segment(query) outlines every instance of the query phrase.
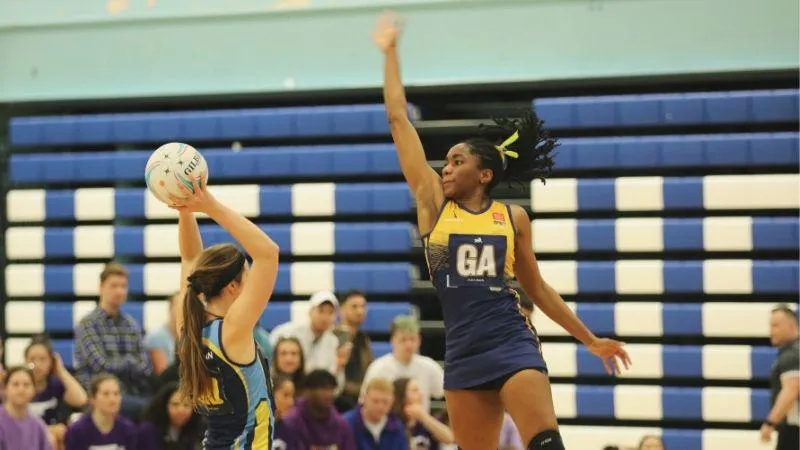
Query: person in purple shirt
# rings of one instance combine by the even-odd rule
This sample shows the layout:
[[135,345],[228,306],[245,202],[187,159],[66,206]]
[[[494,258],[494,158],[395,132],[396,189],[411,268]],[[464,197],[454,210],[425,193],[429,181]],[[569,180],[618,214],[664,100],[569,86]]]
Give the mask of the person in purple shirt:
[[138,429],[137,445],[139,450],[194,450],[202,448],[202,442],[204,430],[202,425],[203,421],[200,415],[194,413],[191,403],[181,396],[178,390],[178,383],[168,383],[160,388],[147,406]]
[[80,408],[84,406],[87,400],[87,394],[81,385],[69,372],[64,366],[62,359],[53,349],[49,338],[45,335],[34,336],[25,350],[25,358],[34,375],[36,395],[29,406],[30,411],[43,419],[47,426],[51,441],[55,450],[62,450],[66,428],[66,416],[59,416],[59,412],[63,410],[64,405],[74,408]]
[[41,418],[32,414],[28,411],[28,406],[34,395],[34,379],[31,370],[21,366],[8,369],[6,376],[6,391],[5,401],[0,409],[0,450],[52,450],[47,433],[46,427]]
[[424,395],[417,380],[403,377],[394,380],[394,390],[395,396],[394,413],[405,426],[408,434],[410,450],[438,450],[441,444],[454,444],[455,440],[451,429],[440,420],[428,413],[423,401]]
[[358,450],[408,450],[409,446],[404,425],[395,415],[391,414],[394,401],[394,388],[392,383],[386,378],[377,377],[370,380],[365,387],[362,403],[344,414],[344,418],[348,423],[353,432]]
[[303,397],[289,413],[285,416],[284,421],[288,431],[296,437],[298,450],[356,450],[353,434],[347,423],[333,406],[337,380],[329,371],[318,369],[307,374],[304,380],[304,392]]
[[499,449],[502,450],[524,450],[520,434],[511,416],[508,412],[505,412],[500,436]]
[[115,376],[108,374],[101,374],[94,377],[90,383],[90,398],[91,410],[83,415],[68,427],[65,437],[65,450],[90,450],[94,448],[101,448],[105,450],[136,450],[136,443],[137,431],[135,425],[128,419],[120,415],[121,401],[121,384]]
[[275,405],[275,422],[273,438],[272,450],[293,450],[297,448],[295,437],[288,429],[283,419],[288,412],[294,407],[295,401],[295,390],[294,383],[291,378],[285,375],[273,375],[273,393]]

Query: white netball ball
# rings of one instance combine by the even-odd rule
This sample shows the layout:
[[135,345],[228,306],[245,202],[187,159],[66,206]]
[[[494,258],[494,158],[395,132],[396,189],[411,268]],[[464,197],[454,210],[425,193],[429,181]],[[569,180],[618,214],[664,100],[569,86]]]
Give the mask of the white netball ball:
[[145,181],[150,192],[161,201],[169,205],[173,203],[169,199],[170,195],[184,199],[185,195],[179,186],[184,185],[189,191],[193,190],[192,181],[200,178],[205,186],[208,180],[208,167],[206,161],[198,150],[188,144],[173,142],[161,146],[153,152],[147,163],[145,171]]

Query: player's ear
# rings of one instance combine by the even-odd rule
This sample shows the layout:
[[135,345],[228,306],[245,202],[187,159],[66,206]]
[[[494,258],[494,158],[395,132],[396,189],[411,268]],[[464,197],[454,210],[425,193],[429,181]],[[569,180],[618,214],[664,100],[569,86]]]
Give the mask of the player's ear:
[[486,185],[490,184],[494,176],[493,170],[486,168],[482,169],[480,169],[479,176],[479,181],[482,186],[486,186]]

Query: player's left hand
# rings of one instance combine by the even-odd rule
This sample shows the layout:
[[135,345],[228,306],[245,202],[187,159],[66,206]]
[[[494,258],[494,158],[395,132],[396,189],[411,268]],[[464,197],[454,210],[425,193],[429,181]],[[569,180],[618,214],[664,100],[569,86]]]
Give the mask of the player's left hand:
[[630,357],[623,347],[624,345],[622,342],[606,338],[598,338],[588,346],[589,351],[601,359],[608,374],[621,374],[620,363],[620,360],[627,370],[631,363]]

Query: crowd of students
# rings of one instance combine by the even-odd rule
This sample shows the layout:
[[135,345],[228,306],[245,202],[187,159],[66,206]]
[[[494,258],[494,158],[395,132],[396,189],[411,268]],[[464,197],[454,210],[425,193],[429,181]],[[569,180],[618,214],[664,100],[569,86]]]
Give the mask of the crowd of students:
[[[93,446],[112,449],[187,450],[202,448],[204,421],[178,393],[178,368],[175,317],[180,313],[181,299],[175,295],[170,298],[167,319],[161,327],[146,333],[135,319],[121,310],[128,297],[128,272],[124,266],[111,261],[100,274],[100,296],[96,308],[80,320],[75,329],[74,373],[68,370],[46,335],[35,336],[25,350],[26,365],[8,368],[4,376],[3,406],[0,410],[0,449],[24,448],[66,450],[88,449]],[[436,361],[419,353],[421,339],[418,321],[412,316],[397,316],[390,327],[391,352],[374,359],[371,340],[361,328],[368,312],[366,293],[350,290],[339,299],[331,292],[324,291],[311,295],[307,320],[296,320],[276,327],[271,334],[258,326],[253,332],[261,352],[270,362],[275,402],[276,427],[274,449],[284,449],[337,446],[342,449],[414,448],[419,450],[453,446],[453,435],[447,425],[446,413],[431,411],[431,399],[443,397],[443,370]],[[513,424],[507,416],[508,448],[523,448]]]

